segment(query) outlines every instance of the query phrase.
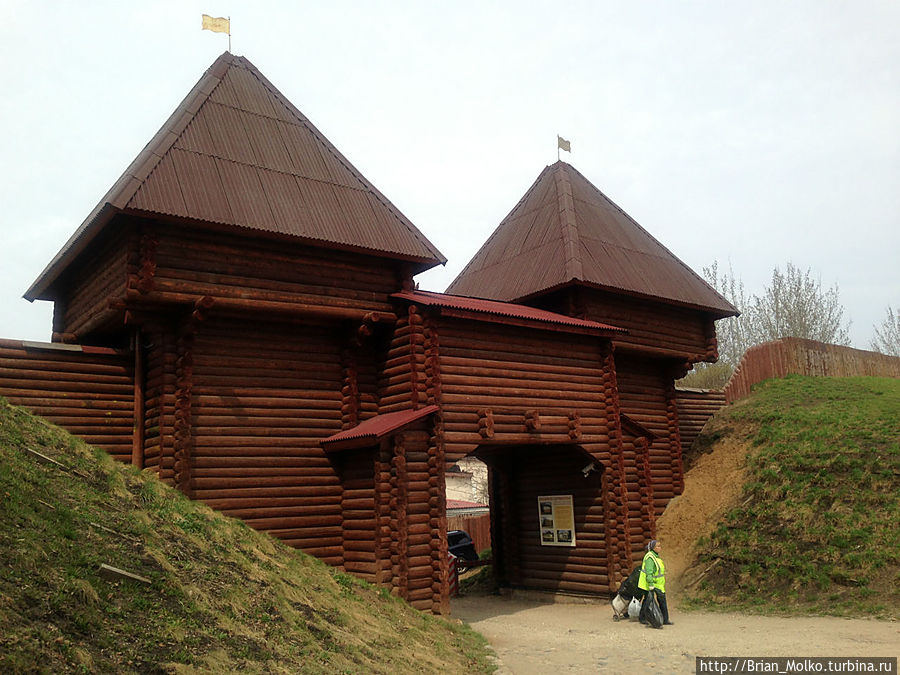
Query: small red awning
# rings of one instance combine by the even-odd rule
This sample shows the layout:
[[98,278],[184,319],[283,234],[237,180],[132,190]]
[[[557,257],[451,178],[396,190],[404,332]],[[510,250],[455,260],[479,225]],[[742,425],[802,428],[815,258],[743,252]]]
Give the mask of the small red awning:
[[438,405],[430,405],[422,408],[406,410],[378,415],[361,423],[354,428],[342,431],[321,441],[320,444],[326,452],[362,447],[373,444],[382,438],[414,422],[438,411]]

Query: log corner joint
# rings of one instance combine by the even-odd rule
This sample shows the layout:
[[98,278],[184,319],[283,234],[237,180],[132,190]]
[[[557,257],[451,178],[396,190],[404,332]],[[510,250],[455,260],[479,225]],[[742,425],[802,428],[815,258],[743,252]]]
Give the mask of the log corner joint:
[[488,408],[478,409],[478,431],[481,437],[487,439],[494,437],[494,422],[492,409]]

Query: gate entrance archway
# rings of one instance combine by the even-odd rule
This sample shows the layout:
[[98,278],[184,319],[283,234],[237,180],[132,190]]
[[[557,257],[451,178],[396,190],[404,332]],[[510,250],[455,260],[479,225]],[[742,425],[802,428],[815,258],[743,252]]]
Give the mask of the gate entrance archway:
[[[608,594],[610,590],[610,569],[613,564],[607,544],[608,504],[607,471],[591,454],[577,444],[547,445],[481,446],[472,453],[489,466],[492,551],[496,576],[501,587],[585,594]],[[554,515],[568,516],[566,503],[571,503],[572,534],[566,534],[567,526],[551,537],[549,532],[561,523],[552,519]],[[548,497],[553,497],[560,510],[558,515],[546,506]],[[543,514],[539,502],[545,502]]]

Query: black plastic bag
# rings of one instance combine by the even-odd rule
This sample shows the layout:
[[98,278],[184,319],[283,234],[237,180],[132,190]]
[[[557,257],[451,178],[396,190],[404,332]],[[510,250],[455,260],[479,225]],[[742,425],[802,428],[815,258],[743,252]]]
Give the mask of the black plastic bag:
[[655,590],[650,590],[647,594],[647,596],[644,601],[646,605],[646,617],[650,624],[654,628],[661,628],[663,625],[663,616],[657,600]]
[[638,587],[638,583],[641,567],[637,566],[622,583],[617,593],[627,600],[629,600],[633,597],[640,596],[641,591]]

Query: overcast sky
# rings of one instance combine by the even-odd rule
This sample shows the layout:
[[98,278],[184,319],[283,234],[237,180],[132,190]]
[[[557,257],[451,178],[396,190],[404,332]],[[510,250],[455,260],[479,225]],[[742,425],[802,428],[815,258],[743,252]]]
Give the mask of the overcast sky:
[[561,155],[698,273],[715,260],[732,267],[751,293],[761,293],[776,265],[810,268],[826,288],[838,284],[854,346],[865,349],[889,306],[900,307],[900,7],[897,0],[844,2],[679,2],[672,0],[632,2],[353,1],[245,2],[175,0],[164,2],[47,2],[0,0],[0,338],[49,340],[51,303],[24,301],[23,293],[210,65],[228,46],[227,36],[200,30],[202,13],[232,17],[232,52],[249,58],[449,259],[448,264],[417,278],[422,288],[443,291],[548,163],[557,161],[556,133],[571,141],[572,153]]

